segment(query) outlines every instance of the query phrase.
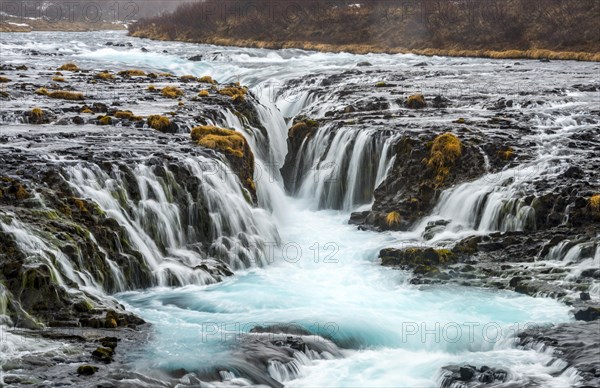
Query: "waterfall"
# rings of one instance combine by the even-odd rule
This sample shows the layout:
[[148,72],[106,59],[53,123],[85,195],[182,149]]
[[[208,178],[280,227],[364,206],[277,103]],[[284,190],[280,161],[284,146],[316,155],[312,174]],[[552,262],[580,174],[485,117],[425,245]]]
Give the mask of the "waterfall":
[[[224,163],[200,157],[194,158],[176,155],[189,178],[184,185],[178,181],[174,172],[166,165],[149,166],[141,163],[133,166],[114,166],[109,173],[94,164],[80,164],[66,167],[66,179],[79,196],[95,201],[106,214],[115,219],[127,232],[127,237],[144,258],[151,269],[157,286],[213,283],[217,279],[211,274],[199,269],[202,265],[215,266],[214,259],[205,255],[200,249],[194,249],[194,245],[203,242],[209,245],[209,252],[235,269],[256,265],[266,265],[265,254],[266,243],[278,243],[277,231],[264,210],[253,208],[247,201],[237,178]],[[126,176],[135,176],[135,182],[128,181]],[[210,225],[210,231],[202,230],[203,225]]]
[[293,169],[291,188],[298,196],[310,200],[320,209],[342,209],[348,211],[372,201],[374,191],[378,182],[382,181],[390,165],[391,158],[390,145],[394,142],[385,131],[353,127],[343,127],[335,131],[330,123],[317,130],[313,138],[304,141],[299,151],[299,160]]

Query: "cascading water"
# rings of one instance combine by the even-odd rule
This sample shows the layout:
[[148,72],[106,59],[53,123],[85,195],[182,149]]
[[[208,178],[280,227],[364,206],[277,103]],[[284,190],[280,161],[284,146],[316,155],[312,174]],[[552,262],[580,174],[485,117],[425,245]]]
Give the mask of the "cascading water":
[[[567,166],[552,162],[542,146],[547,139],[538,133],[541,156],[526,168],[505,170],[445,191],[431,215],[409,233],[379,233],[359,231],[347,224],[349,212],[372,201],[373,192],[394,162],[393,148],[400,133],[369,128],[356,123],[333,129],[328,122],[301,146],[302,161],[294,166],[293,192],[300,198],[285,197],[279,169],[284,164],[287,129],[290,119],[309,110],[319,120],[338,102],[332,93],[326,95],[299,90],[297,100],[269,100],[269,96],[282,96],[276,92],[258,95],[257,113],[264,132],[226,109],[220,112],[222,120],[211,123],[242,131],[257,156],[256,181],[260,209],[249,204],[247,194],[225,164],[173,151],[168,161],[153,163],[135,160],[106,166],[85,162],[64,165],[64,178],[76,194],[92,201],[117,222],[151,271],[153,288],[138,292],[128,285],[119,267],[107,257],[116,285],[106,293],[124,291],[115,297],[153,324],[155,335],[131,364],[137,372],[160,377],[162,372],[185,371],[214,378],[214,370],[225,384],[250,384],[250,380],[292,386],[438,386],[440,368],[449,364],[497,365],[509,371],[508,383],[562,387],[576,383],[580,378],[549,353],[515,349],[515,334],[526,322],[549,323],[569,321],[568,308],[553,300],[497,291],[438,286],[419,289],[410,285],[406,272],[383,268],[373,262],[381,248],[409,242],[429,243],[419,237],[426,222],[439,218],[453,221],[431,243],[494,230],[511,231],[535,228],[532,203],[521,202],[529,182],[538,179],[549,179]],[[280,53],[266,50],[223,48],[213,60],[196,63],[185,60],[191,50],[213,53],[213,46],[152,42],[152,52],[144,53],[138,46],[151,43],[114,34],[111,39],[131,40],[136,47],[125,52],[103,46],[97,33],[89,33],[84,44],[74,44],[66,54],[89,68],[113,67],[116,63],[178,74],[211,75],[220,81],[239,81],[257,92],[261,85],[277,79],[280,89],[286,80],[301,78],[309,72],[336,74],[367,59],[379,70],[391,66],[410,69],[424,59],[416,56],[325,54],[286,49]],[[300,327],[307,346],[283,355],[252,330],[259,326]],[[485,67],[492,78],[497,65],[491,60],[430,58],[438,69],[458,68],[470,74],[474,67]],[[2,217],[2,230],[15,235],[23,251],[37,235],[25,225]],[[55,269],[79,285],[100,290],[93,277],[76,268]],[[215,276],[201,269],[207,263],[215,265],[218,258],[237,271],[217,284]],[[18,44],[2,42],[2,48],[16,57],[23,54]],[[209,220],[209,230],[198,230],[204,216]],[[565,130],[576,131],[577,123],[565,122]],[[49,265],[62,265],[59,253],[54,261],[48,258]],[[280,331],[277,340],[285,343],[287,331]],[[556,125],[552,120],[540,118],[540,125]],[[177,169],[185,169],[185,179],[178,179]],[[208,256],[195,246],[206,243]],[[378,77],[377,73],[367,76],[371,84]],[[348,83],[365,76],[348,76]],[[51,38],[47,50],[56,49]],[[469,107],[476,116],[480,107]],[[0,316],[3,296],[0,284]],[[599,261],[597,247],[593,262]],[[49,245],[43,241],[34,248]]]

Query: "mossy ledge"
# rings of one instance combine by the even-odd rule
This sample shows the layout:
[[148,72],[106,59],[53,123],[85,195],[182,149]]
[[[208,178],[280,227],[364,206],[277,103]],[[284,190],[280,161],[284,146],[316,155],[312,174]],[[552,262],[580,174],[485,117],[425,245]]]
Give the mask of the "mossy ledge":
[[254,155],[246,139],[240,132],[215,126],[206,125],[193,128],[191,132],[191,139],[200,146],[215,150],[225,155],[229,161],[232,168],[238,176],[242,184],[251,194],[253,201],[256,201],[256,190],[253,178],[254,174]]

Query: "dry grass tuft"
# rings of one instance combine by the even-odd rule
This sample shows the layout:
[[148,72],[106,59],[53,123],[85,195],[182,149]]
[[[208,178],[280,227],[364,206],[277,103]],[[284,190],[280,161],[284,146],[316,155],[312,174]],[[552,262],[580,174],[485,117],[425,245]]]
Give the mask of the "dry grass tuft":
[[407,108],[414,109],[418,109],[425,108],[427,105],[424,96],[421,94],[416,94],[418,95],[413,95],[409,96],[405,104]]
[[170,119],[164,116],[158,115],[152,115],[148,117],[147,122],[148,126],[154,129],[159,131],[164,132],[170,128],[171,127],[171,123]]
[[130,111],[117,111],[114,115],[116,118],[121,119],[125,119],[129,120],[130,119],[134,116],[132,112]]
[[201,90],[198,95],[198,97],[208,97],[210,95],[208,90]]
[[239,132],[214,126],[199,126],[192,129],[191,136],[192,140],[196,141],[198,145],[220,151],[240,158],[244,157],[245,139]]
[[57,82],[66,82],[65,78],[61,76],[56,76],[52,78],[52,81]]
[[588,204],[591,210],[597,213],[600,213],[600,194],[596,194],[594,195],[588,199]]
[[393,212],[388,213],[386,217],[386,224],[391,227],[399,225],[401,221],[401,215],[396,211],[391,211]]
[[80,70],[78,66],[76,64],[72,63],[68,63],[64,64],[57,69],[59,71],[68,71],[75,72]]
[[216,82],[212,77],[207,75],[208,76],[203,76],[199,78],[198,79],[199,82],[204,83],[216,84]]
[[7,83],[12,81],[8,78],[3,76],[0,76],[0,83]]
[[168,87],[164,87],[161,91],[162,95],[168,98],[172,98],[175,99],[182,96],[184,94],[182,90],[180,88],[173,86],[166,86]]
[[118,73],[120,76],[125,77],[129,77],[146,76],[146,74],[144,71],[137,69],[130,69],[126,70],[123,70]]
[[48,92],[46,91],[47,95],[51,98],[57,99],[61,99],[75,101],[84,100],[84,98],[83,94],[79,92],[65,91],[56,91]]
[[428,167],[434,170],[435,174],[434,180],[437,186],[441,185],[449,174],[450,168],[462,154],[462,143],[453,133],[446,133],[436,137],[431,145],[430,158],[425,161]]
[[97,73],[95,76],[95,78],[103,80],[111,80],[115,78],[115,76],[114,75],[107,71],[102,71],[104,72]]

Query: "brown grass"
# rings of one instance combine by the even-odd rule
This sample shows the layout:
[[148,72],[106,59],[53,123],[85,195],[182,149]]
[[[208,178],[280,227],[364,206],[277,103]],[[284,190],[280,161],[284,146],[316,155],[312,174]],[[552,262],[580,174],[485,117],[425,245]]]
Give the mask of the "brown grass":
[[79,92],[65,91],[54,91],[50,92],[47,92],[47,96],[51,98],[58,99],[69,100],[73,101],[84,100],[84,98],[83,94]]
[[600,194],[596,194],[594,195],[588,199],[588,204],[591,210],[597,213],[600,213]]
[[119,75],[123,77],[131,77],[146,76],[146,74],[144,71],[137,69],[130,69],[126,70],[123,70],[118,72]]
[[201,146],[217,150],[221,152],[235,156],[240,158],[244,157],[245,139],[239,132],[214,126],[199,126],[192,129],[191,138]]
[[64,77],[58,76],[56,76],[52,78],[52,81],[57,82],[66,82]]
[[438,136],[433,141],[430,152],[430,157],[426,161],[427,166],[433,170],[435,175],[434,178],[436,185],[441,186],[449,174],[450,169],[462,154],[462,142],[453,133],[445,133]]
[[99,118],[99,125],[111,125],[112,123],[112,118],[109,116],[103,116]]
[[204,83],[216,84],[216,80],[215,82],[212,77],[207,75],[208,76],[203,76],[199,78],[198,79],[199,82]]
[[164,116],[158,115],[152,115],[148,117],[147,122],[148,126],[156,130],[163,132],[167,130],[171,125],[171,123],[170,119]]
[[123,119],[127,119],[128,120],[132,118],[134,116],[132,112],[130,111],[117,111],[114,115],[115,118]]
[[208,97],[210,95],[208,90],[201,90],[198,95],[198,97]]
[[421,94],[416,94],[418,95],[413,95],[409,96],[405,104],[407,108],[414,109],[418,109],[425,108],[427,105],[424,96]]
[[184,94],[182,90],[180,88],[173,86],[167,86],[162,89],[161,92],[164,97],[175,99],[180,97]]
[[66,63],[64,64],[58,68],[56,69],[59,71],[68,71],[75,72],[80,70],[78,66],[76,64],[72,63]]
[[391,227],[399,225],[401,221],[401,215],[396,211],[391,211],[393,212],[388,213],[386,217],[386,224]]
[[103,80],[111,80],[115,78],[115,76],[109,72],[105,71],[104,72],[100,72],[95,75],[95,78]]
[[179,76],[179,80],[183,82],[192,82],[197,81],[197,78],[195,76],[191,75],[184,75],[180,77]]

